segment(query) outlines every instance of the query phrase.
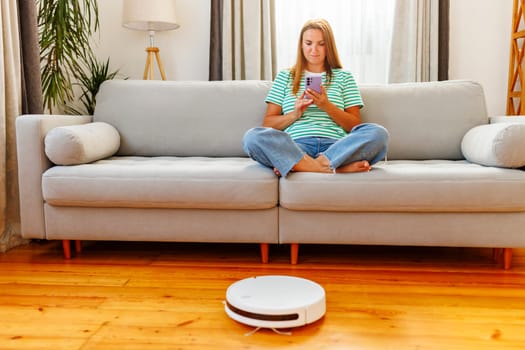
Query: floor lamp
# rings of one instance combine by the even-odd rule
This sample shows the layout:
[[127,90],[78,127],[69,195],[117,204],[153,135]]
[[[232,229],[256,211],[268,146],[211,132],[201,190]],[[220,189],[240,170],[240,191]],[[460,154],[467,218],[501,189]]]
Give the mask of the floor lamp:
[[145,51],[147,52],[146,63],[143,76],[143,79],[154,79],[154,70],[155,62],[157,63],[162,79],[167,80],[160,56],[159,48],[155,46],[155,32],[160,31],[173,30],[179,28],[179,24],[177,24],[175,14],[175,0],[124,0],[123,5],[123,18],[122,25],[127,28],[135,30],[146,31],[149,33],[149,45]]

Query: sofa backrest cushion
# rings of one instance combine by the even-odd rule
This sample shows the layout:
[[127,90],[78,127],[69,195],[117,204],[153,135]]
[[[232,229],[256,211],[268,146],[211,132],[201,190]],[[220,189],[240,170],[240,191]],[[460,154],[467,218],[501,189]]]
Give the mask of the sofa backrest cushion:
[[271,85],[270,81],[197,81],[111,80],[103,83],[97,96],[97,103],[93,120],[108,123],[116,127],[121,136],[121,145],[117,155],[154,156],[216,156],[221,157],[246,156],[242,148],[242,137],[248,129],[261,125],[266,108],[265,99]]
[[480,84],[474,82],[457,80],[436,82],[394,84],[384,85],[364,85],[360,87],[365,106],[361,111],[362,121],[378,123],[386,127],[390,134],[388,159],[408,159],[412,160],[433,159],[463,159],[461,148],[461,141],[466,132],[473,127],[488,123],[488,118],[483,90]]
[[[247,130],[256,126],[261,126],[266,108],[265,99],[272,83],[268,81],[212,81],[109,80],[103,83],[97,96],[97,103],[93,121],[108,123],[116,127],[121,136],[121,145],[117,155],[155,156],[245,156],[242,147],[242,137]],[[423,159],[462,159],[461,142],[465,133],[473,127],[489,123],[482,86],[472,81],[444,81],[440,82],[411,83],[378,85],[361,85],[360,89],[365,106],[361,111],[362,121],[382,124],[390,133],[388,159],[418,160]]]

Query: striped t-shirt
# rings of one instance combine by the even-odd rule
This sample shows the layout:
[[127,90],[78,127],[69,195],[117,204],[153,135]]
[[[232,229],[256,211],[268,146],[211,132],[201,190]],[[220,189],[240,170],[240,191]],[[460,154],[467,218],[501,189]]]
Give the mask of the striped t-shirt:
[[[347,132],[340,126],[332,120],[328,114],[313,104],[306,109],[301,117],[284,130],[294,139],[305,137],[323,137],[339,139],[347,135]],[[343,110],[349,107],[356,106],[363,107],[363,102],[358,88],[352,74],[348,71],[340,69],[333,69],[331,82],[327,88],[326,73],[322,73],[322,84],[326,91],[328,99],[338,107]],[[296,99],[300,97],[304,90],[304,72],[297,95],[293,95],[293,81],[290,70],[282,70],[277,75],[265,101],[281,106],[283,115],[293,111]]]

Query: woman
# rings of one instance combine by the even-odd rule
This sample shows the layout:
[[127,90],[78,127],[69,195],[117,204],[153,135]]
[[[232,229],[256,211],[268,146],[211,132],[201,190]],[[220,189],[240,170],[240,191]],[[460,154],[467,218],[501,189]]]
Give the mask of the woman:
[[[267,108],[262,127],[250,129],[244,136],[244,150],[252,158],[265,166],[273,168],[277,175],[285,176],[291,171],[299,172],[344,173],[369,171],[372,165],[384,158],[387,152],[388,134],[385,128],[376,124],[360,124],[360,110],[363,106],[361,96],[351,73],[342,69],[331,27],[326,20],[318,19],[306,22],[301,31],[298,44],[296,64],[291,68],[279,72],[266,99]],[[305,76],[322,75],[322,84],[320,92],[310,89],[305,89]]]

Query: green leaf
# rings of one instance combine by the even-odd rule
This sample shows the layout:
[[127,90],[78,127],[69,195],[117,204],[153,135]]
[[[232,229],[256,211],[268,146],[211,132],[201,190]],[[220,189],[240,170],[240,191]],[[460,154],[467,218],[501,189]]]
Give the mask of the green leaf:
[[96,95],[98,92],[101,85],[104,81],[113,79],[118,76],[119,69],[110,73],[110,59],[108,58],[105,62],[101,62],[92,56],[89,56],[80,72],[78,79],[78,83],[74,84],[79,86],[82,92],[79,99],[84,109],[83,110],[70,106],[65,107],[67,112],[73,114],[86,114],[93,115],[96,103]]
[[39,33],[40,55],[44,108],[51,110],[54,106],[63,107],[74,99],[73,80],[78,80],[86,60],[93,56],[90,40],[93,33],[99,28],[98,5],[96,0],[37,0],[38,8],[37,20]]

